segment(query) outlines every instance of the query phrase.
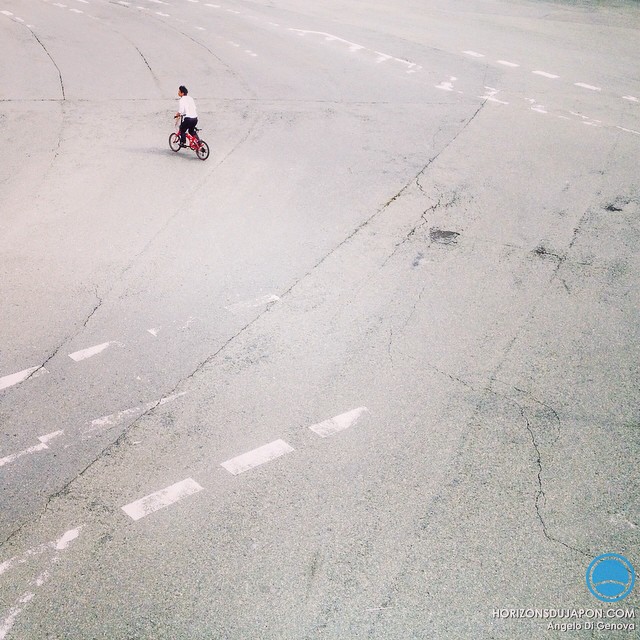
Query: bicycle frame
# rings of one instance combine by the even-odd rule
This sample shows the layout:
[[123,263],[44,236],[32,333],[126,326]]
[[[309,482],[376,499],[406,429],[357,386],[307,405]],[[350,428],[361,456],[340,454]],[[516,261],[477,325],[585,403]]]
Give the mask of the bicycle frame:
[[[192,150],[197,151],[200,146],[200,138],[192,135],[186,130],[186,140],[188,141],[188,145]],[[183,115],[178,122],[178,118],[175,118],[176,124],[176,134],[180,135],[180,126],[183,121]],[[196,133],[200,129],[195,128]]]
[[[209,145],[196,133],[194,136],[187,131],[185,131],[185,142],[189,144],[181,145],[180,142],[180,126],[183,121],[181,118],[179,123],[176,116],[176,128],[175,132],[170,134],[169,139],[169,147],[174,152],[178,152],[182,146],[187,147],[194,151],[200,160],[206,160],[209,156],[210,152]],[[195,131],[200,131],[196,126]]]

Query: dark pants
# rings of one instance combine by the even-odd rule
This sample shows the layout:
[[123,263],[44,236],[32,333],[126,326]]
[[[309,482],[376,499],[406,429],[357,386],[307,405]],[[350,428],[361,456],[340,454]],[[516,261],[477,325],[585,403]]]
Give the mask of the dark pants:
[[186,140],[186,131],[188,130],[190,134],[196,138],[199,138],[195,130],[198,120],[198,118],[193,118],[185,117],[182,122],[180,126],[180,138],[181,144],[185,144]]

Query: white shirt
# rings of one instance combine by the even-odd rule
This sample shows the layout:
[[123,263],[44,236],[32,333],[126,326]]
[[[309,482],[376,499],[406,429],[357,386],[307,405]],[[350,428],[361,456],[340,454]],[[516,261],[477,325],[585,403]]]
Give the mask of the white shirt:
[[197,118],[197,114],[194,100],[189,95],[185,95],[180,98],[179,103],[179,108],[178,110],[180,114],[186,117],[193,118]]

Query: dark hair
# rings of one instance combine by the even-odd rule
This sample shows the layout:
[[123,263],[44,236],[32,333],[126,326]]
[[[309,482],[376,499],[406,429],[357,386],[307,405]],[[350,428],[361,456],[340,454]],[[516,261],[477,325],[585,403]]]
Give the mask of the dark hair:
[[179,87],[179,91],[180,91],[187,96],[188,92],[187,88],[183,85],[182,85]]

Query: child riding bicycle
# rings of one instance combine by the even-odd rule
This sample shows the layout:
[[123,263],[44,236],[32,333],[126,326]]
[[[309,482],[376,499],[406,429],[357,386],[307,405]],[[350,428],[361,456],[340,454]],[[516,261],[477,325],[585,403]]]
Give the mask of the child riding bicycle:
[[188,96],[188,89],[182,84],[177,91],[180,98],[178,111],[175,115],[176,120],[182,116],[182,120],[179,131],[180,135],[180,143],[181,147],[186,147],[186,132],[198,139],[196,128],[198,121],[197,113],[195,103],[192,97]]

